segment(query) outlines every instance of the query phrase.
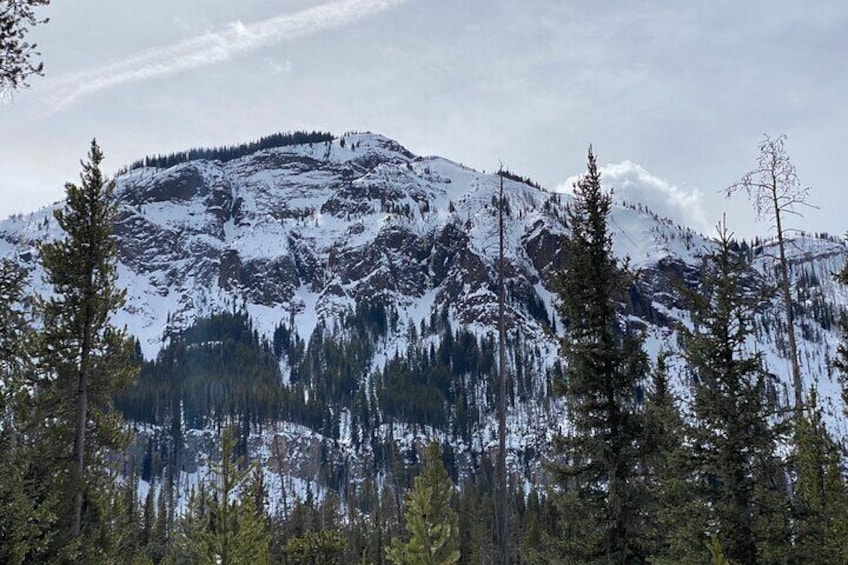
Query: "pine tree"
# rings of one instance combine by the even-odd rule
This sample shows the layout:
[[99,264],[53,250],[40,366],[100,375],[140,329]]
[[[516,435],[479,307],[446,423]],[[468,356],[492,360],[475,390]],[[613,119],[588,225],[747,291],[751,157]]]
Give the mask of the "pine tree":
[[720,542],[715,534],[712,534],[709,544],[706,544],[710,554],[710,565],[732,565],[725,556]]
[[466,488],[461,494],[459,518],[460,556],[460,563],[494,563],[497,555],[497,550],[495,532],[497,525],[495,519],[495,504],[490,492],[479,492],[470,484],[466,484]]
[[693,473],[693,466],[686,448],[686,423],[679,411],[678,404],[669,380],[667,361],[669,354],[661,351],[653,373],[653,382],[646,396],[644,445],[645,449],[645,475],[649,494],[646,511],[648,518],[651,561],[660,565],[670,565],[699,564],[703,562],[702,545],[704,526],[707,521],[706,504],[694,497],[689,482]]
[[788,549],[787,502],[782,468],[775,454],[775,444],[781,430],[772,423],[777,416],[765,403],[766,377],[760,353],[746,351],[746,345],[753,332],[753,315],[763,300],[762,292],[749,288],[745,258],[735,251],[731,236],[722,224],[714,253],[707,254],[703,287],[690,294],[693,329],[681,328],[684,353],[693,382],[692,415],[695,421],[691,431],[692,452],[697,468],[693,490],[707,502],[719,540],[729,561],[751,565],[771,562],[771,556],[785,554]]
[[425,456],[425,466],[422,474],[415,478],[412,489],[407,493],[405,515],[409,540],[405,543],[395,537],[387,551],[388,560],[398,565],[451,565],[458,562],[460,557],[458,546],[458,517],[450,504],[453,488],[450,478],[441,461],[439,443],[433,442],[428,446]]
[[5,95],[16,89],[28,86],[27,79],[32,75],[41,75],[43,71],[43,63],[33,61],[39,54],[37,50],[37,45],[27,40],[27,35],[32,28],[47,21],[36,16],[36,8],[47,5],[50,0],[0,0],[0,96]]
[[26,380],[25,375],[28,368],[28,347],[32,345],[33,331],[30,316],[24,304],[26,278],[28,274],[26,270],[10,259],[1,259],[0,264],[0,384],[0,415],[4,422],[13,417],[13,411],[20,404],[16,402]]
[[794,538],[793,557],[800,563],[815,563],[823,565],[848,563],[848,492],[841,469],[840,446],[831,437],[823,421],[821,409],[818,405],[816,389],[811,387],[807,397],[807,407],[803,415],[796,423],[792,462],[797,475],[794,486],[795,492],[793,500],[794,520]]
[[288,565],[343,565],[345,552],[345,539],[343,533],[338,531],[326,529],[317,531],[308,532],[301,536],[288,538],[283,549],[284,563]]
[[56,517],[54,513],[55,494],[49,487],[48,479],[54,471],[36,461],[37,447],[25,434],[33,421],[30,412],[31,399],[27,391],[32,378],[33,367],[31,361],[35,336],[30,313],[25,305],[25,288],[27,271],[11,260],[3,259],[0,263],[0,454],[0,562],[14,565],[33,562],[47,562],[56,527]]
[[595,157],[590,147],[588,158],[588,174],[575,184],[573,200],[567,212],[571,233],[565,248],[569,266],[561,273],[558,286],[559,312],[568,327],[560,350],[567,363],[563,385],[572,433],[557,438],[555,448],[562,461],[552,468],[560,489],[561,516],[566,520],[562,551],[564,557],[576,562],[640,563],[645,559],[643,528],[644,485],[637,472],[641,456],[642,416],[637,405],[637,391],[648,370],[648,362],[639,337],[620,320],[617,310],[629,286],[629,275],[612,255],[612,242],[607,223],[613,197],[602,190]]
[[144,549],[150,553],[156,516],[156,509],[155,499],[156,490],[151,479],[145,499],[142,514],[142,519],[139,543]]
[[113,181],[107,183],[100,170],[103,154],[93,139],[87,161],[82,163],[81,185],[66,184],[67,205],[53,214],[66,237],[41,245],[41,254],[47,282],[53,286],[54,296],[38,301],[44,325],[41,358],[44,374],[39,383],[38,407],[43,417],[51,419],[51,425],[42,431],[52,450],[57,472],[58,487],[65,497],[64,506],[58,513],[68,521],[63,539],[69,558],[79,552],[95,551],[98,556],[111,547],[117,547],[118,529],[114,527],[116,504],[105,451],[125,447],[130,438],[119,414],[112,409],[112,397],[133,379],[136,371],[131,361],[133,348],[125,333],[110,324],[111,315],[124,304],[125,292],[116,287],[116,246],[111,231],[116,212]]
[[[169,478],[162,481],[156,494],[156,503],[155,522],[151,514],[151,520],[152,526],[150,532],[147,551],[152,560],[157,563],[161,561],[168,552],[171,518],[173,514],[173,510],[168,501],[172,500],[171,493],[173,487]],[[150,489],[153,490],[153,484],[151,483]]]
[[234,456],[235,441],[233,432],[229,428],[225,431],[222,441],[221,461],[211,464],[212,479],[208,487],[210,495],[202,487],[192,500],[188,513],[183,517],[174,548],[176,562],[228,565],[262,565],[270,562],[270,535],[266,510],[258,506],[262,489],[261,483],[255,479],[248,481],[253,467],[244,465],[243,459]]

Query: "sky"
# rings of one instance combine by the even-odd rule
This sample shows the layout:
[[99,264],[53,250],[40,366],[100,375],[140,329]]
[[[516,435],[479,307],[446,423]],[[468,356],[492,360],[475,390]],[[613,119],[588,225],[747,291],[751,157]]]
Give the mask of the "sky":
[[764,135],[787,135],[787,148],[814,206],[790,224],[798,229],[842,235],[848,230],[843,167],[848,156],[848,1],[717,0],[706,2],[627,0],[591,2],[571,0],[189,0],[55,1],[40,12],[51,20],[30,33],[41,51],[46,73],[0,106],[0,217],[35,210],[62,198],[65,182],[76,180],[91,138],[96,137],[106,156],[104,166],[109,172],[146,155],[250,141],[273,132],[297,130],[370,131],[391,137],[418,155],[439,155],[481,170],[494,171],[498,163],[551,189],[565,190],[586,165],[587,147],[592,144],[606,181],[621,199],[641,202],[674,220],[709,234],[725,213],[729,227],[739,236],[769,235],[769,226],[758,221],[743,195],[727,201],[720,191],[756,165],[757,147]]

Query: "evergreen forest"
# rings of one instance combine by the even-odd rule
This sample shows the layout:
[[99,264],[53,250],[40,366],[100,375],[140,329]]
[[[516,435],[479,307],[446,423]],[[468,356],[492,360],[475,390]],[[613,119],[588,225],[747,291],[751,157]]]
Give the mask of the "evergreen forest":
[[[603,189],[594,153],[567,209],[566,265],[556,274],[557,314],[563,324],[558,363],[546,370],[540,351],[510,336],[503,345],[510,361],[506,401],[564,405],[568,422],[546,431],[547,443],[512,460],[500,492],[496,452],[481,443],[498,402],[498,339],[451,323],[448,309],[436,310],[419,324],[407,323],[378,296],[355,305],[331,324],[319,320],[310,335],[299,335],[292,322],[280,321],[270,338],[263,337],[243,309],[217,313],[171,333],[156,359],[143,360],[138,341],[110,322],[126,295],[116,284],[116,247],[110,231],[115,214],[114,185],[101,172],[102,151],[93,140],[78,184],[67,184],[67,202],[55,215],[65,236],[40,246],[41,260],[53,292],[44,297],[27,297],[26,271],[11,259],[0,262],[0,418],[0,563],[444,564],[513,563],[660,564],[842,564],[848,562],[848,497],[844,447],[825,424],[815,389],[798,391],[791,407],[775,402],[774,378],[749,346],[755,315],[780,289],[747,280],[753,249],[734,240],[727,226],[720,224],[713,249],[702,257],[703,278],[694,286],[680,286],[693,324],[679,328],[679,350],[648,357],[642,328],[622,312],[622,301],[633,285],[634,272],[612,253],[611,194]],[[312,432],[322,489],[296,487],[283,466],[294,451],[251,459],[253,437],[275,431],[282,421]],[[808,302],[822,328],[842,324],[844,341],[832,363],[848,393],[848,321],[812,299]],[[208,442],[207,471],[189,484],[182,481],[197,463],[188,453]],[[373,359],[388,335],[405,334],[405,342],[372,371]],[[670,370],[675,355],[686,371],[689,395],[681,397]],[[337,457],[335,447],[347,440],[355,453],[369,453],[363,464]],[[436,440],[405,445],[394,431],[411,428]],[[520,307],[554,331],[543,305],[530,301]],[[255,145],[204,152],[205,158],[234,158]],[[304,141],[294,135],[260,140],[261,145]],[[798,294],[815,285],[812,274],[803,274]],[[532,463],[544,455],[543,481]],[[848,269],[834,276],[848,285]]]

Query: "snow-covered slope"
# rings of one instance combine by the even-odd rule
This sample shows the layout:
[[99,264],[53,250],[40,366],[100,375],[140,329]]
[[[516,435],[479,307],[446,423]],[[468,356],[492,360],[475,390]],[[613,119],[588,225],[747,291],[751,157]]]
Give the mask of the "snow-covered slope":
[[[500,178],[476,172],[440,157],[416,158],[395,142],[377,135],[361,134],[326,143],[267,150],[230,162],[189,161],[166,170],[138,168],[117,179],[120,214],[115,230],[120,242],[120,284],[129,290],[128,306],[118,319],[140,338],[145,356],[155,357],[168,324],[177,329],[201,315],[245,303],[261,330],[268,332],[280,320],[294,316],[301,335],[308,335],[319,317],[331,317],[364,296],[379,294],[391,299],[411,317],[430,316],[423,299],[440,305],[449,299],[460,323],[477,323],[492,295],[490,285],[497,245],[495,200]],[[510,204],[506,242],[509,266],[533,285],[547,277],[546,269],[559,266],[557,243],[564,233],[564,206],[570,198],[507,179],[505,189]],[[690,261],[702,238],[652,217],[648,212],[618,207],[611,221],[616,231],[616,250],[639,266],[670,256]],[[40,289],[35,241],[55,237],[58,229],[52,217],[53,207],[0,222],[0,253],[18,256],[35,267],[33,284]],[[544,284],[537,289],[550,301]]]
[[[398,330],[381,342],[371,365],[377,370],[397,351],[405,351],[410,337],[405,329],[446,310],[452,325],[470,329],[478,335],[494,334],[496,310],[497,199],[500,177],[475,171],[440,157],[417,157],[394,141],[375,134],[351,134],[333,141],[263,150],[229,162],[191,161],[167,169],[137,168],[117,178],[120,211],[115,231],[119,244],[119,284],[128,290],[128,302],[116,320],[139,338],[145,357],[154,358],[172,333],[190,325],[199,316],[245,308],[260,333],[268,338],[282,320],[307,338],[322,318],[331,326],[362,301],[380,301],[398,315]],[[546,368],[553,364],[557,353],[555,332],[563,326],[556,318],[552,276],[564,263],[565,207],[571,197],[505,178],[508,212],[505,224],[510,334],[537,350],[533,394],[510,409],[513,455],[543,443],[557,410],[539,401],[546,395]],[[650,352],[675,347],[674,323],[689,319],[673,281],[699,276],[700,254],[711,245],[707,238],[639,207],[618,205],[611,216],[615,252],[638,270],[638,283],[624,309],[646,329]],[[837,387],[828,367],[839,336],[832,319],[848,305],[848,292],[834,283],[830,274],[842,268],[845,243],[831,238],[797,237],[791,254],[799,311],[797,323],[806,378],[818,384],[831,411],[833,426],[840,427]],[[0,256],[15,256],[32,267],[33,292],[43,292],[36,241],[56,237],[59,230],[52,216],[53,207],[0,222]],[[781,318],[776,301],[775,308],[763,314],[755,347],[764,352],[769,369],[785,384],[791,381],[778,326]],[[771,278],[768,243],[751,250],[759,277]],[[483,425],[472,449],[485,449],[493,443],[493,426]],[[778,393],[788,399],[786,385]]]

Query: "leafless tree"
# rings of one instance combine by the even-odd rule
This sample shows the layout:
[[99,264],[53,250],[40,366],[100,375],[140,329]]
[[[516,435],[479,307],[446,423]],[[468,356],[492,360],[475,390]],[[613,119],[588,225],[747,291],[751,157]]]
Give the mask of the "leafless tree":
[[778,272],[780,292],[783,297],[796,412],[803,408],[803,392],[792,306],[791,290],[786,253],[787,236],[791,231],[785,225],[786,215],[800,216],[799,207],[812,207],[807,202],[810,188],[801,184],[785,147],[786,136],[782,134],[773,138],[766,134],[760,143],[757,168],[744,174],[740,180],[725,189],[725,194],[729,197],[738,192],[745,191],[757,214],[759,220],[769,221],[776,234],[779,255],[775,258]]

